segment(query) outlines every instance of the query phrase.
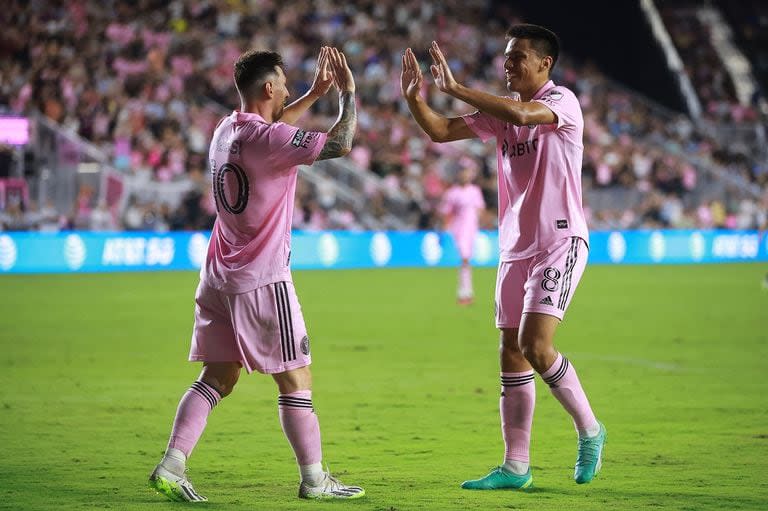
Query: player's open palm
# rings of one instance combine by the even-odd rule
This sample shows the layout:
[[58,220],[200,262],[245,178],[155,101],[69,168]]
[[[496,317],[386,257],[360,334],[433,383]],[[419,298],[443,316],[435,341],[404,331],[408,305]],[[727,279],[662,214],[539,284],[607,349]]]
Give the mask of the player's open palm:
[[436,42],[433,41],[429,51],[434,63],[430,67],[430,69],[438,89],[444,92],[450,92],[457,83],[454,78],[446,59]]
[[329,56],[330,48],[325,46],[321,48],[317,61],[313,82],[310,88],[311,92],[319,96],[325,95],[333,84],[334,82],[334,76],[330,69]]
[[406,99],[412,99],[419,95],[423,82],[423,76],[418,62],[412,50],[409,47],[405,52],[402,57],[401,86],[401,92]]
[[328,58],[333,77],[333,81],[339,92],[355,92],[355,81],[351,70],[347,62],[345,55],[336,48],[330,48],[329,51]]

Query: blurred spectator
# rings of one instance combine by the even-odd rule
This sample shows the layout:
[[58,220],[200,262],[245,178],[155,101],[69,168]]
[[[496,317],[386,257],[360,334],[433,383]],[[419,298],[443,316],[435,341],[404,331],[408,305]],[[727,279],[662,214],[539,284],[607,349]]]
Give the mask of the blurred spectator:
[[[34,10],[21,0],[11,0],[0,13],[4,28],[0,65],[0,103],[19,114],[33,109],[70,128],[106,152],[117,169],[143,183],[193,183],[175,208],[131,195],[117,218],[92,188],[81,187],[66,221],[54,221],[51,211],[45,213],[46,222],[24,223],[23,204],[7,205],[2,217],[3,228],[65,227],[132,230],[209,229],[216,213],[205,171],[209,138],[223,110],[239,107],[231,76],[234,59],[246,48],[275,48],[283,54],[294,99],[306,91],[320,44],[341,46],[356,74],[360,122],[349,164],[382,177],[382,189],[367,181],[361,190],[366,196],[366,211],[354,211],[342,205],[333,185],[324,178],[313,183],[300,177],[293,222],[296,229],[361,229],[362,213],[378,220],[390,214],[393,198],[402,197],[402,209],[395,213],[411,228],[437,228],[435,209],[440,195],[462,166],[475,169],[488,209],[480,220],[484,228],[495,227],[496,166],[494,145],[471,141],[438,145],[426,139],[406,112],[399,93],[400,54],[405,46],[413,47],[422,63],[430,61],[426,49],[431,39],[439,40],[459,81],[504,95],[502,70],[505,28],[519,18],[488,15],[491,2],[484,0],[363,0],[355,2],[297,0],[289,8],[275,0],[245,3],[217,0],[195,2],[140,0],[136,2],[36,1]],[[768,183],[768,164],[733,159],[721,152],[717,142],[697,133],[689,119],[660,112],[634,94],[611,83],[592,63],[576,63],[565,56],[558,62],[553,79],[576,91],[585,113],[584,193],[638,190],[641,196],[634,210],[608,204],[589,212],[592,228],[628,228],[654,226],[759,226],[766,210],[747,197],[714,206],[706,204],[698,162],[730,169],[762,184]],[[732,88],[718,65],[714,67],[710,49],[699,42],[700,26],[674,14],[671,19],[681,27],[675,42],[691,53],[690,65],[702,62],[705,69],[692,70],[696,83],[708,88],[709,109],[720,116],[720,102],[733,100]],[[337,111],[335,97],[322,98],[300,124],[310,129],[328,129]],[[454,116],[469,112],[468,107],[426,85],[428,99],[439,109]],[[750,118],[751,112],[738,112],[739,118]]]

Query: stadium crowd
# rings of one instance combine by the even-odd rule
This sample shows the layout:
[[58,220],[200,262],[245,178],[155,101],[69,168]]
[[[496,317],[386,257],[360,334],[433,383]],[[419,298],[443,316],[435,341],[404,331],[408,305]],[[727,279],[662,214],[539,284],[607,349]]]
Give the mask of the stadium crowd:
[[[356,75],[359,106],[359,126],[350,162],[381,177],[384,187],[364,189],[370,214],[381,219],[387,215],[386,196],[404,197],[403,220],[413,228],[439,228],[438,202],[460,168],[472,167],[489,207],[480,223],[487,228],[495,226],[496,167],[494,146],[473,141],[438,145],[426,139],[406,112],[399,91],[400,55],[405,47],[412,47],[423,65],[430,60],[425,50],[432,39],[440,41],[458,80],[502,95],[503,34],[509,21],[519,20],[511,9],[489,15],[489,1],[368,0],[355,2],[298,0],[288,10],[275,0],[230,1],[224,0],[105,2],[37,0],[12,0],[0,13],[5,30],[0,35],[0,109],[21,114],[35,109],[109,153],[116,170],[151,183],[186,181],[192,184],[177,209],[133,195],[122,210],[100,201],[95,190],[83,185],[71,211],[56,211],[50,203],[39,208],[31,201],[6,205],[0,214],[3,229],[66,228],[148,230],[203,229],[211,227],[215,212],[207,180],[206,166],[208,138],[223,111],[238,107],[231,77],[233,62],[244,48],[276,48],[284,57],[288,82],[295,99],[308,88],[320,44],[342,47]],[[587,194],[636,189],[643,199],[631,210],[620,199],[587,208],[591,228],[682,227],[761,227],[767,224],[768,194],[759,201],[732,186],[724,197],[709,196],[702,185],[702,165],[725,168],[766,186],[768,169],[722,157],[716,142],[698,133],[686,117],[669,115],[608,80],[595,66],[561,59],[553,79],[577,91],[585,117],[584,187]],[[338,203],[333,187],[300,180],[293,225],[299,229],[362,228],[356,212]],[[336,100],[329,94],[301,123],[309,129],[328,129],[337,113]],[[438,110],[455,114],[469,113],[429,86],[430,101]]]

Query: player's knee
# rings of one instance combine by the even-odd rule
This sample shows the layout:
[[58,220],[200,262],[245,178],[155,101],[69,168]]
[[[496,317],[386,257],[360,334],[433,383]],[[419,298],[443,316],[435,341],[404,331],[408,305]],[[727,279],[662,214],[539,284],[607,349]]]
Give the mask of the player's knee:
[[537,372],[541,373],[546,370],[548,351],[543,347],[543,343],[530,342],[526,342],[521,344],[521,352],[524,357]]
[[221,398],[223,398],[231,394],[237,382],[238,378],[234,377],[235,378],[211,378],[207,383],[216,389],[216,391],[220,394]]
[[218,389],[222,398],[223,398],[231,394],[237,382],[237,378],[233,379],[235,380],[227,381],[219,385]]
[[311,390],[312,386],[312,378],[309,366],[308,366],[280,373],[274,374],[273,377],[278,387],[281,394],[286,394],[302,390]]
[[213,387],[220,395],[223,398],[231,394],[239,379],[240,372],[238,367],[238,371],[206,371],[202,379],[206,383]]
[[518,340],[518,329],[502,329],[500,339],[500,350],[503,352],[519,352],[520,350]]

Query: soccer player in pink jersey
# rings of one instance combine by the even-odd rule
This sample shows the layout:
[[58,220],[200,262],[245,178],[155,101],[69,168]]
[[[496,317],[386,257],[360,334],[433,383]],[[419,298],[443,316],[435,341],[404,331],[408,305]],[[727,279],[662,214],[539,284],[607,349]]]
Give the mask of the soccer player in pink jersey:
[[[241,99],[241,109],[222,119],[213,134],[209,155],[212,184],[218,212],[196,294],[195,318],[189,360],[203,362],[203,370],[179,403],[166,453],[150,476],[150,486],[174,501],[205,502],[185,476],[186,462],[206,426],[207,418],[219,401],[231,393],[243,368],[272,375],[279,389],[278,410],[281,426],[294,452],[300,471],[299,497],[312,499],[329,498],[349,499],[364,496],[363,488],[345,485],[323,470],[319,423],[313,407],[309,339],[290,273],[291,229],[298,165],[349,154],[356,126],[355,83],[344,55],[334,48],[323,47],[320,53],[313,82],[307,94],[285,107],[289,95],[281,56],[275,52],[249,51],[240,56],[234,67],[234,80]],[[291,125],[334,84],[339,91],[339,118],[328,133],[307,131]]]
[[467,305],[473,302],[474,295],[470,262],[473,252],[474,242],[477,235],[479,223],[479,213],[486,207],[480,188],[472,182],[473,173],[471,169],[463,168],[458,172],[458,182],[446,191],[439,207],[439,212],[444,216],[444,224],[452,236],[459,252],[462,262],[459,271],[458,283],[457,302],[462,305]]
[[500,352],[501,380],[500,416],[505,449],[504,462],[485,477],[463,482],[463,489],[527,488],[533,483],[529,463],[529,447],[535,399],[534,370],[548,384],[552,393],[572,417],[578,434],[578,451],[574,474],[576,483],[589,483],[600,469],[607,430],[595,417],[572,363],[554,348],[553,337],[585,269],[588,249],[588,233],[582,206],[581,173],[583,146],[583,117],[577,98],[569,89],[554,84],[549,77],[559,55],[559,41],[555,34],[541,26],[513,25],[508,31],[504,67],[507,89],[515,96],[501,97],[466,87],[456,81],[440,48],[433,42],[429,50],[434,64],[430,67],[437,89],[478,109],[475,113],[461,117],[446,118],[430,108],[420,94],[424,78],[412,49],[404,52],[401,86],[410,111],[421,128],[437,143],[471,138],[496,139],[498,172],[500,261],[496,287],[496,324],[501,332]]

